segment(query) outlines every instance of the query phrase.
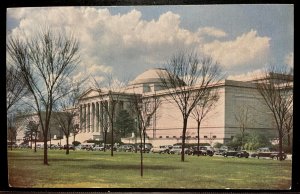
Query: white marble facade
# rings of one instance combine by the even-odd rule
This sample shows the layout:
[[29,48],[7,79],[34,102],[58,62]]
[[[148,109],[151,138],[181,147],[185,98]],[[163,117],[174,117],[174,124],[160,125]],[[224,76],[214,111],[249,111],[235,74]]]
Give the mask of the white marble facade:
[[[253,83],[227,80],[221,83],[211,88],[218,89],[220,97],[214,108],[206,117],[201,124],[200,135],[200,143],[212,143],[218,142],[224,143],[230,140],[233,136],[239,132],[239,128],[235,116],[239,106],[248,106],[253,120],[249,125],[247,130],[253,130],[265,132],[272,136],[275,132],[272,118],[264,105],[262,100],[257,92]],[[119,99],[120,103],[119,109],[127,109],[130,113],[130,95],[139,94],[146,98],[156,95],[163,101],[161,105],[154,116],[151,120],[151,124],[147,130],[147,141],[155,145],[172,144],[181,142],[182,130],[182,116],[176,104],[172,103],[172,100],[168,100],[168,94],[160,85],[157,71],[161,71],[161,69],[150,69],[140,75],[128,85],[125,91]],[[82,95],[80,102],[80,119],[81,133],[75,138],[82,142],[88,139],[102,139],[103,129],[106,122],[107,124],[107,116],[103,108],[103,103],[109,103],[108,98],[103,97],[99,99],[99,93],[91,89]],[[194,143],[197,141],[197,123],[190,117],[189,119],[187,133],[187,142]],[[124,143],[133,143],[132,137],[123,138]]]

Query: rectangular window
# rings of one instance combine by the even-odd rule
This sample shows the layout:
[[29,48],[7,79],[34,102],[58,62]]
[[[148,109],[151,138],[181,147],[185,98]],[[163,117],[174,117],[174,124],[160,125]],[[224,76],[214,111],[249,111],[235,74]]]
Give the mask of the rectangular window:
[[176,136],[173,136],[173,138],[176,138]]
[[159,138],[162,138],[162,136],[159,136]]
[[214,135],[213,138],[217,138],[218,137]]
[[204,136],[204,138],[209,138],[206,136]]
[[166,136],[166,138],[169,138],[169,136]]

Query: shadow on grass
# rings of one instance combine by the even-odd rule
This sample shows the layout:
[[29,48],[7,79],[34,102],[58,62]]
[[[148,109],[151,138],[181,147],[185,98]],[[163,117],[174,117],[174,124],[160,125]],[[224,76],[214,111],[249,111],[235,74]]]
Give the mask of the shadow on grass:
[[[74,164],[69,164],[68,167],[69,167],[73,166],[74,168],[78,167],[82,168],[95,169],[114,169],[119,170],[136,169],[140,169],[140,164],[117,164],[112,163],[108,164],[104,163],[94,164],[88,164],[85,162],[95,162],[88,159],[82,159],[84,158],[77,159],[73,159],[63,158],[65,159],[59,158],[48,158],[49,163],[50,165],[54,163],[51,162],[78,162],[78,165]],[[144,165],[144,169],[155,170],[172,170],[179,169],[181,168],[167,165]],[[15,160],[20,160],[25,161],[23,160],[35,161],[39,161],[43,158],[33,157],[28,156],[30,157],[25,156],[27,157],[17,158],[12,159]],[[82,161],[86,161],[84,162],[82,164]]]
[[[140,165],[138,164],[95,164],[93,165],[92,165],[82,166],[86,168],[97,169],[112,169],[121,170],[136,169],[140,169]],[[144,169],[155,170],[172,170],[179,169],[178,167],[163,165],[144,165]]]

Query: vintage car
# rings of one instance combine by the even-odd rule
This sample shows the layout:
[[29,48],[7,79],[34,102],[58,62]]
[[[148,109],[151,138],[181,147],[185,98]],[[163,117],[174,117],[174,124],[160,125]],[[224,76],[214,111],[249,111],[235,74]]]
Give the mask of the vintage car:
[[123,144],[125,145],[120,145],[122,146],[118,147],[117,151],[131,152],[135,150],[135,149],[134,145],[130,144]]
[[[181,154],[182,150],[182,146],[180,145],[175,145],[171,148],[173,149],[170,149],[169,153],[172,154]],[[190,155],[190,150],[188,148],[184,148],[184,153]]]
[[156,146],[150,149],[152,150],[149,150],[153,153],[161,153],[159,154],[167,153],[169,154],[171,149],[172,149],[173,146],[167,145],[163,145],[159,146]]
[[208,146],[199,146],[199,152],[198,151],[198,146],[193,146],[191,150],[191,154],[194,155],[198,155],[198,152],[200,156],[201,155],[207,156],[206,155],[212,156],[214,155],[214,151],[212,147]]
[[222,146],[218,149],[217,150],[214,154],[217,155],[221,155],[224,153],[222,152],[228,151],[228,146]]
[[[258,158],[258,159],[262,157],[276,159],[277,161],[280,157],[280,153],[277,151],[271,148],[267,147],[262,147],[264,148],[260,148],[256,150],[257,151],[252,154],[251,153],[251,157]],[[284,161],[287,157],[287,155],[283,152],[282,153],[282,157]]]
[[247,151],[243,150],[238,151],[232,150],[227,150],[229,151],[225,151],[221,154],[225,157],[226,157],[230,156],[242,158],[242,157],[247,158],[249,157],[249,153]]

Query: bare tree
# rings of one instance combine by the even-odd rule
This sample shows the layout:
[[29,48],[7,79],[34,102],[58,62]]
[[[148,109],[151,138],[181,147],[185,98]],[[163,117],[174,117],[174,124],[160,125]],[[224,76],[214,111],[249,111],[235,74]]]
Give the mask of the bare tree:
[[222,78],[221,74],[221,70],[218,64],[213,62],[211,58],[203,57],[205,58],[199,59],[195,53],[186,54],[181,52],[173,56],[170,60],[166,66],[165,71],[160,72],[159,75],[163,87],[169,91],[169,95],[165,98],[178,106],[181,113],[183,121],[182,136],[182,146],[181,161],[184,161],[184,151],[186,134],[188,119],[192,111],[198,103],[206,94],[206,90],[211,84],[219,82]]
[[143,152],[145,152],[145,147],[146,131],[147,127],[149,127],[151,123],[151,120],[162,102],[159,99],[155,94],[142,99],[142,96],[139,94],[135,94],[134,96],[133,94],[132,104],[133,110],[136,115],[137,119],[137,126],[139,131],[140,143],[140,153],[141,163],[140,168],[141,176],[143,176]]
[[293,105],[293,75],[291,71],[285,66],[271,66],[266,69],[262,78],[257,81],[256,86],[258,91],[261,95],[263,97],[263,101],[271,112],[273,116],[278,134],[279,147],[279,151],[280,155],[279,160],[283,160],[282,154],[283,148],[283,138],[287,132],[285,126],[286,120],[291,112]]
[[73,132],[73,138],[74,136],[73,141],[74,143],[76,139],[75,139],[77,134],[79,133],[81,129],[80,130],[79,124],[75,124],[73,127],[72,134]]
[[37,122],[33,120],[30,118],[29,117],[29,121],[26,127],[27,129],[25,133],[25,136],[29,136],[30,142],[31,143],[30,146],[32,150],[32,141],[34,141],[34,152],[38,151],[37,150],[36,148],[36,144],[38,137],[38,133],[39,133],[38,129],[39,129],[40,122]]
[[23,79],[22,80],[21,72],[17,70],[14,66],[9,66],[11,67],[7,67],[6,72],[6,107],[7,107],[6,111],[9,112],[9,111],[13,105],[20,101],[21,98],[25,96],[28,92],[26,85]]
[[[63,87],[69,76],[73,71],[79,61],[79,54],[78,56],[79,47],[77,39],[72,35],[63,34],[62,32],[54,32],[48,28],[43,28],[31,37],[19,37],[21,36],[10,37],[7,44],[7,51],[9,55],[11,63],[16,66],[21,73],[21,76],[33,98],[33,105],[39,117],[42,131],[44,138],[44,158],[43,163],[48,166],[47,142],[49,130],[50,126],[49,127],[53,106],[53,104],[63,96],[66,95],[65,91],[60,89]],[[42,119],[41,111],[45,112],[45,119]]]
[[200,151],[199,153],[200,141],[200,131],[201,123],[206,116],[215,106],[219,98],[218,90],[217,89],[213,90],[210,89],[212,88],[202,88],[206,90],[206,91],[205,95],[201,99],[196,105],[191,114],[191,116],[197,123],[197,154],[199,157]]
[[105,113],[106,113],[107,117],[104,118],[104,148],[106,145],[106,138],[108,129],[110,129],[111,139],[111,156],[113,156],[114,150],[114,125],[118,109],[117,105],[118,105],[120,98],[124,93],[125,87],[125,83],[119,81],[115,79],[114,78],[112,74],[106,74],[105,78],[107,78],[102,82],[98,82],[95,78],[94,80],[94,84],[97,89],[99,99],[101,100],[101,104]]
[[287,145],[289,149],[290,151],[291,149],[291,145],[293,129],[293,115],[292,111],[293,113],[292,109],[286,116],[284,124],[285,131],[287,136]]
[[241,136],[241,149],[243,149],[244,143],[244,138],[246,133],[246,129],[248,129],[253,122],[253,119],[251,114],[250,113],[250,107],[246,105],[242,105],[238,107],[237,106],[237,111],[236,111],[234,116],[239,128]]
[[[53,116],[53,117],[60,127],[66,138],[66,154],[69,154],[69,138],[72,132],[73,133],[77,130],[78,126],[77,120],[79,107],[78,106],[78,101],[80,94],[80,85],[84,82],[78,82],[80,83],[76,83],[69,85],[68,89],[65,88],[67,93],[67,95],[60,99],[55,106],[56,112]],[[68,91],[71,87],[73,91]]]
[[15,124],[15,116],[14,114],[10,114],[9,116],[8,114],[7,121],[7,139],[10,143],[10,147],[12,151],[13,145],[16,141],[17,133],[17,128]]

